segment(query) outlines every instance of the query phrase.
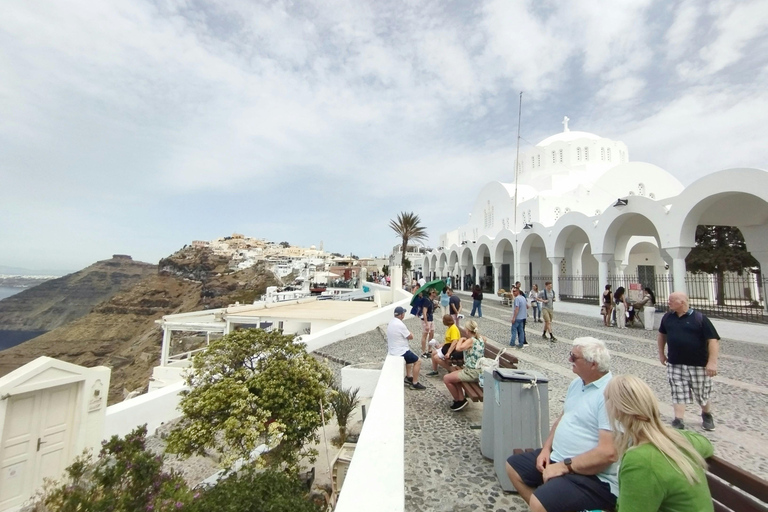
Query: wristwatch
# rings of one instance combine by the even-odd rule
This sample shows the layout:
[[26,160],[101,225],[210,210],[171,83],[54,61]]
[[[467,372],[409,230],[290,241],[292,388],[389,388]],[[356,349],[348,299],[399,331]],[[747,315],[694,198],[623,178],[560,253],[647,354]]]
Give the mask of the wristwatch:
[[572,467],[572,459],[570,458],[565,458],[563,461],[568,470],[568,471],[570,474],[574,474],[575,473]]

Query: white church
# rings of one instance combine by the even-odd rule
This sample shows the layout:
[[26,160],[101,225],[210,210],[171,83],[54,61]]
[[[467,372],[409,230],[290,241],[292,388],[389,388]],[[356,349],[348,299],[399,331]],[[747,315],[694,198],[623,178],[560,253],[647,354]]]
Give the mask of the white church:
[[[425,275],[436,277],[457,276],[464,289],[468,283],[480,283],[487,292],[506,290],[517,280],[527,288],[550,280],[561,298],[589,302],[596,302],[605,284],[638,282],[655,290],[662,305],[670,291],[687,291],[691,275],[686,271],[685,258],[693,247],[697,224],[736,226],[741,230],[749,250],[765,269],[768,262],[768,173],[759,169],[730,169],[708,174],[686,188],[670,172],[650,163],[630,161],[627,145],[592,133],[570,130],[566,116],[562,132],[546,138],[519,157],[516,174],[510,183],[490,182],[481,189],[466,224],[439,236],[439,248],[425,255],[422,264]],[[759,277],[755,276],[731,296],[752,306],[757,301],[761,316],[765,307]],[[697,294],[713,296],[714,290],[704,291]]]

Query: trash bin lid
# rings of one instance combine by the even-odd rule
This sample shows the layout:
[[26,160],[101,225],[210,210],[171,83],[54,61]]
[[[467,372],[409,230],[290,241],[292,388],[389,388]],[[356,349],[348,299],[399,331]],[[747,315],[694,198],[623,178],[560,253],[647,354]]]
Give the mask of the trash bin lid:
[[537,382],[541,382],[545,383],[548,382],[548,377],[541,373],[534,370],[525,370],[506,368],[498,368],[494,370],[494,379],[500,381],[530,382],[535,378]]

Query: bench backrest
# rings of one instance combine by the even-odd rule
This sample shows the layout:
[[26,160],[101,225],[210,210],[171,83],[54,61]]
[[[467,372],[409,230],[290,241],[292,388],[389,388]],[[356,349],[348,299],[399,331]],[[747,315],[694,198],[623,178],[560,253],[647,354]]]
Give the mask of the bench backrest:
[[[499,360],[499,366],[503,368],[517,368],[518,358],[516,357],[508,351],[506,351]],[[489,345],[490,344],[486,343],[485,348],[484,357],[489,358],[495,359],[501,349],[497,347]]]
[[715,512],[768,512],[768,481],[751,474],[736,466],[718,457],[714,456],[707,459],[708,465],[707,478],[714,505]]

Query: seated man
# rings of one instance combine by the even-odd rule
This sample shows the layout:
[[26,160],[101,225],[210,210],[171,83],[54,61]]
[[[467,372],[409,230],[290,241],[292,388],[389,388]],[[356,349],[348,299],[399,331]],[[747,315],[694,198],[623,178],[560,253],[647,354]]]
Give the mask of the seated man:
[[394,311],[394,317],[390,322],[387,328],[387,333],[388,355],[401,356],[405,359],[406,369],[405,385],[416,390],[423,390],[427,388],[419,382],[419,376],[421,361],[410,349],[409,340],[413,340],[413,335],[405,325],[403,321],[406,311],[404,308],[397,306]]
[[520,495],[529,505],[532,512],[576,512],[584,510],[614,510],[618,493],[617,480],[617,454],[605,405],[604,388],[613,376],[609,370],[610,355],[604,343],[594,338],[576,338],[569,358],[573,371],[579,376],[571,382],[567,392],[563,413],[553,425],[549,435],[541,449],[509,457],[506,467],[509,478]]
[[443,324],[448,328],[445,335],[445,343],[438,349],[432,351],[432,366],[433,370],[426,375],[432,377],[439,375],[438,369],[439,365],[449,372],[456,370],[452,366],[451,361],[463,361],[463,352],[455,352],[451,353],[451,357],[446,358],[452,343],[458,341],[462,336],[459,328],[455,325],[454,320],[452,315],[443,315]]

